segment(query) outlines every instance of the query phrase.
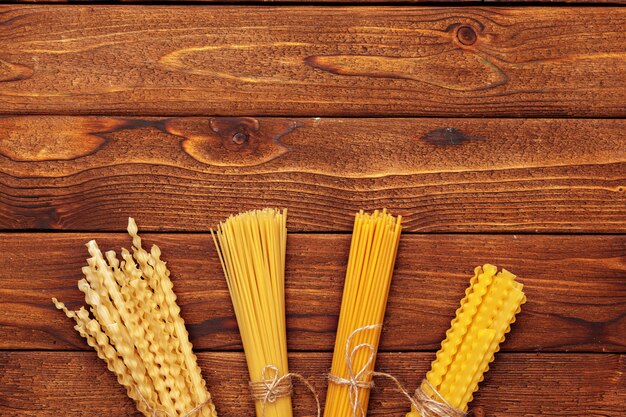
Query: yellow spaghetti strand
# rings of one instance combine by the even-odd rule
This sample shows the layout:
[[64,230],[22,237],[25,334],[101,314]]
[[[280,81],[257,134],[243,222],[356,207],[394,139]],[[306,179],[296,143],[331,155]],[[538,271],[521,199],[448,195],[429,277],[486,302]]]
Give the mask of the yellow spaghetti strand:
[[[225,275],[239,327],[248,367],[251,383],[262,382],[289,375],[286,338],[284,278],[287,232],[286,224],[287,210],[264,209],[249,211],[229,218],[218,226],[217,232],[212,233]],[[256,413],[258,417],[292,417],[291,397],[287,395],[267,401],[259,400],[255,401]],[[267,374],[271,371],[279,375]]]
[[356,213],[344,286],[342,302],[326,401],[324,417],[365,417],[366,413],[376,355],[401,231],[401,217],[394,218],[384,210],[368,214],[361,211]]

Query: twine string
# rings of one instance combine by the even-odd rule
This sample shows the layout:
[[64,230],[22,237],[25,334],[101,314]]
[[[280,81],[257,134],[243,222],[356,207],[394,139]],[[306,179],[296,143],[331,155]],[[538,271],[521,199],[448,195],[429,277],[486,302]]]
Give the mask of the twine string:
[[[399,392],[404,395],[421,417],[467,417],[468,415],[462,411],[454,408],[425,378],[412,396],[408,392],[396,377],[388,373],[372,371],[368,369],[376,358],[376,348],[369,343],[361,343],[351,349],[352,338],[362,331],[372,330],[382,328],[380,324],[364,326],[353,331],[347,339],[345,349],[345,357],[349,378],[343,378],[333,374],[329,374],[329,382],[340,385],[349,385],[350,399],[354,417],[365,416],[365,410],[359,399],[359,389],[371,389],[375,383],[364,379],[371,377],[383,377],[393,381]],[[369,355],[365,364],[359,371],[355,373],[353,364],[356,354],[362,349],[369,349]],[[431,390],[435,398],[433,398],[424,391],[424,386]]]
[[[265,410],[268,404],[273,404],[280,398],[291,395],[293,388],[292,379],[295,378],[301,381],[308,389],[312,394],[316,402],[317,408],[317,417],[321,417],[321,407],[319,397],[316,391],[310,382],[302,375],[297,373],[291,372],[279,377],[279,371],[277,367],[273,365],[266,365],[262,371],[261,376],[261,381],[255,382],[249,382],[252,396],[254,400],[263,402],[261,413],[262,417],[265,417]],[[266,374],[271,370],[274,376],[270,378]]]
[[180,417],[190,417],[203,408],[204,408],[204,406],[208,404],[210,400],[207,400],[199,404],[195,407],[186,413],[182,416]]
[[[416,411],[423,417],[467,417],[467,414],[462,411],[455,408],[447,401],[441,395],[425,378],[422,382],[422,385],[416,391],[412,397],[397,378],[390,374],[383,372],[372,372],[371,375],[375,377],[384,377],[394,382],[399,392],[406,397]],[[438,400],[431,398],[423,389],[424,386],[428,387],[434,394]]]
[[[169,417],[176,417],[176,415],[162,409],[153,408],[146,399],[141,393],[137,387],[137,393],[139,397],[146,406],[149,412],[151,413],[151,417],[160,417],[164,416]],[[210,396],[208,399],[201,403],[196,406],[192,409],[180,416],[181,417],[191,417],[205,406],[211,401]]]
[[[276,402],[278,398],[284,397],[290,395],[292,390],[292,384],[290,376],[287,374],[279,378],[279,371],[277,367],[273,365],[266,365],[261,372],[261,380],[257,382],[249,382],[252,396],[255,400],[263,401],[265,407],[268,403],[272,404]],[[273,371],[273,377],[268,376],[269,371]]]
[[[339,385],[349,385],[349,395],[354,417],[362,416],[366,415],[364,407],[359,398],[359,389],[370,389],[374,386],[373,382],[365,380],[373,374],[369,368],[375,360],[376,354],[376,349],[373,345],[366,343],[359,344],[351,348],[352,340],[358,333],[365,331],[379,329],[383,326],[380,324],[374,324],[361,327],[353,331],[346,340],[345,351],[345,359],[348,372],[348,378],[343,378],[336,375],[330,374],[328,378],[330,382]],[[369,354],[365,363],[359,371],[355,372],[353,363],[357,354],[362,349],[367,349]]]
[[[451,405],[425,378],[416,390],[411,402],[412,404],[422,417],[466,417],[467,414]],[[433,398],[424,391],[424,387],[427,387],[433,394],[437,398]]]

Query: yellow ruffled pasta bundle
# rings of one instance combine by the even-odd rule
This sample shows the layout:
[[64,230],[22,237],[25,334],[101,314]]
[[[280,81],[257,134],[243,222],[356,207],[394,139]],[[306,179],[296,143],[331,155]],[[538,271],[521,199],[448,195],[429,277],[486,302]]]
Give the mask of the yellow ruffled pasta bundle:
[[[219,225],[217,232],[213,235],[225,275],[238,323],[249,371],[257,417],[290,417],[292,413],[290,377],[288,367],[285,314],[285,265],[287,234],[286,222],[287,212],[270,209],[248,211],[231,217]],[[285,384],[272,388],[272,381],[277,382],[280,378]]]
[[64,304],[53,298],[54,305],[77,323],[75,328],[117,377],[119,383],[125,387],[129,397],[135,401],[139,411],[146,416],[175,417],[186,416],[217,417],[216,411],[196,360],[174,293],[169,270],[160,258],[161,252],[156,245],[148,252],[142,248],[141,239],[137,234],[137,227],[133,219],[129,218],[128,231],[133,240],[132,254],[124,248],[121,253],[122,261],[118,260],[114,251],[107,252],[103,255],[94,240],[88,242],[87,247],[91,256],[82,270],[85,277],[78,282],[78,287],[84,294],[90,311],[82,307],[77,311],[69,311]]
[[[497,273],[497,267],[487,264],[482,267],[477,267],[474,275],[453,321],[426,377],[427,382],[420,387],[426,395],[438,401],[444,400],[452,407],[463,412],[467,411],[469,403],[493,360],[495,355],[514,321],[516,314],[521,311],[521,306],[526,300],[521,283],[515,281],[516,276],[505,270]],[[406,417],[424,417],[414,408]],[[434,394],[432,387],[440,394]]]
[[401,217],[394,218],[384,210],[368,214],[361,211],[356,215],[354,225],[333,358],[326,400],[324,417],[365,417],[367,410],[376,353],[378,347],[385,310],[401,232]]

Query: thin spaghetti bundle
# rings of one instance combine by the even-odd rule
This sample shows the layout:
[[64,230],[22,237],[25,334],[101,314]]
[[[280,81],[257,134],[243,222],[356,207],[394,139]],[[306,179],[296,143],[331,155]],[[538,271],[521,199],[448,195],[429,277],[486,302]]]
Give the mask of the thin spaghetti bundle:
[[132,238],[132,255],[126,248],[121,251],[122,261],[118,260],[114,251],[106,252],[104,257],[94,239],[86,244],[91,257],[82,271],[85,277],[78,282],[78,287],[84,294],[90,311],[83,307],[76,311],[70,311],[64,304],[53,298],[55,306],[76,322],[75,328],[116,376],[119,383],[126,388],[128,396],[134,400],[138,409],[143,415],[151,417],[217,417],[216,411],[197,362],[183,321],[170,278],[170,273],[161,257],[161,250],[155,244],[149,252],[142,248],[141,238],[137,235],[138,229],[133,219],[129,218],[128,232]]
[[412,410],[406,417],[453,417],[465,415],[473,396],[494,358],[499,348],[526,299],[523,289],[523,285],[515,280],[516,276],[505,270],[497,273],[497,267],[487,264],[477,268],[454,319],[424,381],[414,397]]
[[369,398],[376,355],[401,231],[401,216],[395,218],[384,210],[368,214],[361,211],[356,214],[345,281],[328,390],[326,400],[325,417],[365,417]]
[[291,384],[288,366],[286,337],[284,277],[287,234],[286,222],[287,210],[282,212],[272,209],[264,209],[245,212],[235,216],[231,216],[219,225],[217,231],[213,236],[220,258],[233,304],[241,336],[249,371],[251,390],[255,399],[256,413],[258,417],[292,417]]

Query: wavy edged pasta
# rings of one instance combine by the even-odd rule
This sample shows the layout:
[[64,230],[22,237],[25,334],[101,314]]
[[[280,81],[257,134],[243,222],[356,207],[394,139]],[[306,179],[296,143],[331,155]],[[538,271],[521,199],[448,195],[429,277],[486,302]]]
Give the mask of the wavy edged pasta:
[[[453,408],[466,412],[474,394],[478,389],[478,385],[483,379],[500,346],[526,299],[522,284],[516,281],[516,276],[505,270],[498,272],[497,267],[489,264],[475,268],[475,274],[472,278],[449,329],[425,379]],[[428,385],[424,384],[421,389],[434,399],[440,400]],[[406,417],[422,417],[414,408]]]

